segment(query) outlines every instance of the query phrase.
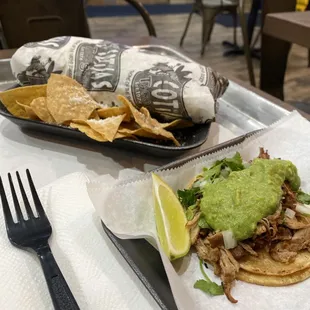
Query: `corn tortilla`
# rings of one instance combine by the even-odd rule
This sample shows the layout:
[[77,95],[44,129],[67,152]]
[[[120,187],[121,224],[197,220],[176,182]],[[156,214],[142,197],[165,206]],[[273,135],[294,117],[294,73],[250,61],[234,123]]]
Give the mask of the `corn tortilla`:
[[263,250],[257,252],[259,256],[255,257],[250,255],[243,259],[239,261],[241,269],[248,272],[262,275],[273,276],[285,276],[310,268],[310,252],[306,251],[299,252],[294,262],[287,264],[275,261],[272,258],[267,251]]
[[236,277],[239,280],[249,283],[265,286],[277,287],[290,285],[298,283],[303,281],[309,278],[310,276],[310,268],[305,269],[292,274],[283,276],[274,276],[257,274],[251,273],[241,269],[238,273]]

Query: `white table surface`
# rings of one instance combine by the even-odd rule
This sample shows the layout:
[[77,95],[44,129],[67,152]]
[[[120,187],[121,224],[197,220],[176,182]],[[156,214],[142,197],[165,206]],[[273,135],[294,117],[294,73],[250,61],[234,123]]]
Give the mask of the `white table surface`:
[[[87,172],[96,175],[110,174],[116,178],[119,171],[125,168],[134,168],[138,170],[145,171],[149,170],[157,166],[168,163],[172,159],[162,159],[154,158],[141,154],[133,153],[101,146],[77,142],[70,142],[55,136],[39,135],[32,133],[23,132],[14,124],[0,116],[0,175],[6,177],[7,172],[22,171],[28,168],[31,172],[37,188],[42,187],[65,175],[75,172]],[[114,268],[101,271],[108,273],[110,278],[118,278],[127,302],[126,309],[141,309],[145,310],[150,309],[159,309],[158,305],[147,291],[123,258],[114,247],[107,236],[101,241],[107,244],[107,251],[103,254],[111,260]],[[234,137],[232,133],[215,122],[211,128],[208,140],[203,146],[195,150],[195,152],[228,140]]]

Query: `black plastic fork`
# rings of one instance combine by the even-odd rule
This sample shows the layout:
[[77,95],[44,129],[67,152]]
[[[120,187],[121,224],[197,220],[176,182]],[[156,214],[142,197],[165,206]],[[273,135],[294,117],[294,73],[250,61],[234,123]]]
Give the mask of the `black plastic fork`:
[[41,203],[36,190],[29,170],[27,168],[26,172],[35,207],[38,215],[37,218],[34,214],[24,189],[20,176],[17,171],[16,174],[28,219],[24,218],[21,210],[10,172],[8,176],[11,190],[17,219],[17,222],[14,222],[9,206],[1,178],[0,179],[0,192],[7,233],[10,241],[14,246],[25,249],[30,248],[36,252],[40,260],[53,304],[56,310],[77,310],[79,308],[55,260],[48,243],[48,240],[52,232],[52,228]]

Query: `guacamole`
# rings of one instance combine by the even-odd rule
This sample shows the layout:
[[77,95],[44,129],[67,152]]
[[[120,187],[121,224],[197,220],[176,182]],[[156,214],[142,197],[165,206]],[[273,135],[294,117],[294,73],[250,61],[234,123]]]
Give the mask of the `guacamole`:
[[253,161],[249,167],[243,170],[231,172],[227,178],[211,184],[206,184],[203,188],[203,196],[201,200],[200,209],[204,216],[206,221],[211,228],[216,231],[222,231],[231,230],[237,242],[252,237],[257,227],[257,223],[263,218],[274,213],[277,209],[282,196],[282,191],[281,187],[284,181],[288,181],[291,187],[296,192],[300,186],[300,179],[297,172],[297,168],[289,161],[277,159],[266,160],[257,158]]

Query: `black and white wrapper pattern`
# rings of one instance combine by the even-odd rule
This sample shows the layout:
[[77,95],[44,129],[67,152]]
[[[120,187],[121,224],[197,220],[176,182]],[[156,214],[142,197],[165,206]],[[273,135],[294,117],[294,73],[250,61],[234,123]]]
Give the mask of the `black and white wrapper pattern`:
[[10,61],[13,74],[22,86],[46,83],[51,73],[63,74],[72,77],[85,87],[93,98],[98,102],[109,106],[120,104],[117,99],[117,95],[124,95],[138,108],[144,106],[154,115],[169,120],[180,118],[191,120],[195,123],[203,123],[215,117],[217,100],[225,91],[228,85],[228,80],[211,69],[193,62],[187,62],[177,57],[161,55],[145,49],[117,44],[108,41],[75,37],[57,37],[44,41],[26,44],[17,50]]

